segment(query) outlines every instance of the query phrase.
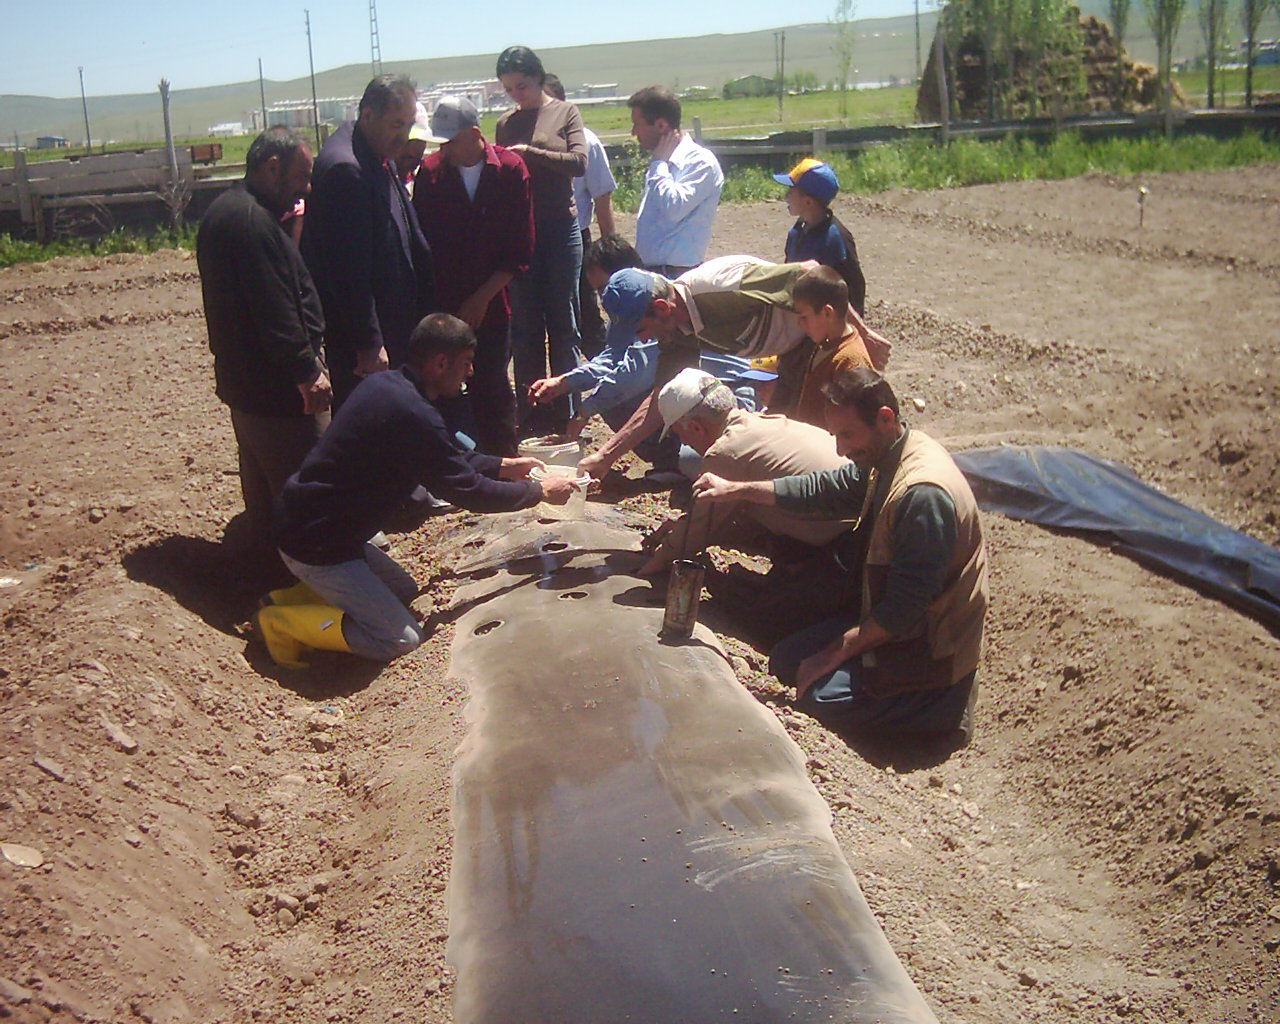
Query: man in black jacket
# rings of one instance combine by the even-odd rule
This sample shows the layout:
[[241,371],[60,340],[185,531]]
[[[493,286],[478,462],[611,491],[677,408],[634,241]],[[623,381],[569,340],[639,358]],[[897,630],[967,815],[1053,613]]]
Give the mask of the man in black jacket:
[[399,370],[374,375],[362,382],[335,416],[328,431],[286,485],[277,508],[277,535],[283,560],[301,583],[272,593],[258,615],[258,629],[276,663],[301,668],[308,649],[347,651],[385,662],[415,650],[425,636],[407,605],[419,591],[410,574],[367,540],[419,485],[457,505],[476,512],[513,511],[544,501],[563,505],[576,486],[569,476],[546,476],[540,483],[526,478],[542,461],[532,458],[501,458],[463,449],[434,403],[457,396],[471,371],[477,342],[472,329],[452,315],[437,313],[424,318],[409,338],[405,363]]
[[415,85],[405,76],[382,75],[370,81],[361,100],[357,120],[343,125],[326,141],[315,162],[312,195],[307,204],[301,246],[322,300],[327,325],[326,356],[332,374],[337,409],[363,376],[403,363],[410,334],[422,316],[434,309],[430,253],[393,162],[407,139],[416,115]]
[[245,178],[215,200],[201,221],[196,244],[210,348],[214,357],[217,396],[229,407],[237,444],[249,550],[244,553],[251,564],[275,563],[270,533],[273,500],[329,422],[330,382],[321,356],[324,322],[320,301],[297,247],[280,221],[308,191],[313,157],[303,137],[286,128],[272,128],[258,136],[247,153]]

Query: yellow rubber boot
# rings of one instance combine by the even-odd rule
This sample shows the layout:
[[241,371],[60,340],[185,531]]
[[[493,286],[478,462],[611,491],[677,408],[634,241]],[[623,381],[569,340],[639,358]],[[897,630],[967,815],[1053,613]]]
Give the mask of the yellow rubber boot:
[[305,582],[300,581],[290,586],[269,591],[261,602],[261,606],[273,605],[291,605],[324,604],[324,600]]
[[343,611],[332,606],[321,604],[302,605],[269,605],[259,610],[256,619],[257,628],[275,662],[285,667],[302,668],[309,666],[303,658],[308,651],[318,649],[351,652],[342,633]]

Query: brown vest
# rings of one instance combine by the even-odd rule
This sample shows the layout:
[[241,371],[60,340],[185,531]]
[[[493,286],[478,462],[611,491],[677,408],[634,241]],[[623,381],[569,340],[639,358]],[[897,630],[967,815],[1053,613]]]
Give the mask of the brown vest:
[[862,654],[863,676],[868,696],[883,697],[903,692],[941,688],[957,682],[976,669],[980,657],[987,600],[987,567],[978,509],[970,487],[944,447],[919,430],[910,430],[904,441],[900,459],[887,488],[882,507],[875,511],[863,578],[863,621],[884,594],[894,543],[894,525],[908,487],[925,482],[941,487],[953,499],[958,533],[942,588],[912,632]]

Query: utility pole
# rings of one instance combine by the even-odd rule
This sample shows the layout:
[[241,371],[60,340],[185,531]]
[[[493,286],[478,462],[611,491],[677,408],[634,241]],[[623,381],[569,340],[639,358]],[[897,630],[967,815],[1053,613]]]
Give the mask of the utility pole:
[[260,92],[261,112],[262,122],[261,127],[261,131],[265,131],[268,127],[267,120],[265,93],[263,74],[262,60],[259,56],[258,64]]
[[382,74],[382,66],[379,34],[377,20],[376,0],[370,0],[369,8],[370,14],[371,64],[372,74],[375,78]]
[[776,71],[776,86],[779,123],[783,121],[783,100],[785,85],[785,41],[786,33],[784,29],[774,32]]
[[306,25],[311,84],[313,103],[313,121],[316,143],[316,150],[318,153],[321,143],[318,110],[318,103],[315,78],[309,10],[304,10]]
[[922,72],[921,63],[921,54],[920,15],[919,0],[914,0],[914,19],[915,41],[915,79],[918,84],[920,81]]
[[83,66],[78,66],[82,104],[85,128],[85,151],[87,156],[91,151],[91,138],[88,113],[84,87]]

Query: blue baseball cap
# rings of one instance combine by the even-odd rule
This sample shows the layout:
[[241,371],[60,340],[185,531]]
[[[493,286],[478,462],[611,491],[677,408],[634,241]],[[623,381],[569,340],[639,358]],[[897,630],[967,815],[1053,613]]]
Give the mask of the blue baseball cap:
[[811,158],[806,158],[797,163],[788,173],[772,175],[779,184],[798,187],[803,191],[823,202],[830,202],[839,191],[839,181],[834,171],[827,163]]
[[625,268],[613,273],[601,294],[601,304],[611,323],[628,330],[634,331],[643,317],[648,313],[654,294],[657,276],[649,272],[635,268]]

